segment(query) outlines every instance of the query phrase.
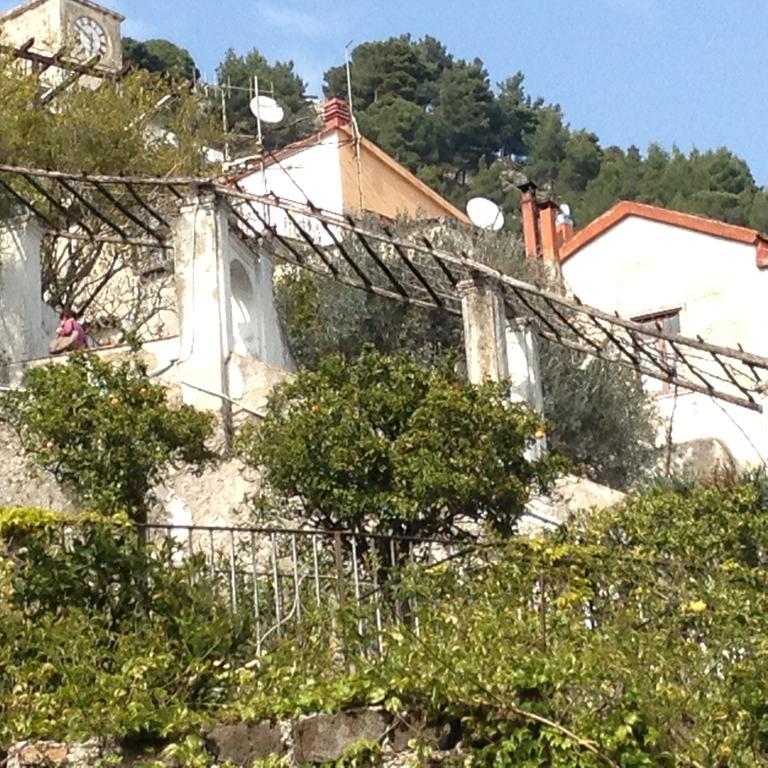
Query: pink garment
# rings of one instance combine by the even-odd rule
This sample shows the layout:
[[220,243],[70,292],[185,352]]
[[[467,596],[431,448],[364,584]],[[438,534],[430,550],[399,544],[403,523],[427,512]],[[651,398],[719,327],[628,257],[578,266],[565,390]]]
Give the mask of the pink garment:
[[81,349],[87,347],[86,335],[82,325],[75,319],[70,318],[62,320],[56,332],[57,336],[62,337],[67,337],[75,333],[77,334],[75,342],[71,345],[70,349]]

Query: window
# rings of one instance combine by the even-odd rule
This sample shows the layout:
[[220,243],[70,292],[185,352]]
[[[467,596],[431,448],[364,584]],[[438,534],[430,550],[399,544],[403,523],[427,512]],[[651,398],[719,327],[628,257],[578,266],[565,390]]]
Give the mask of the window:
[[[678,357],[672,345],[667,340],[661,339],[649,340],[640,356],[641,363],[647,367],[661,368],[674,376],[677,367]],[[640,316],[633,318],[634,322],[639,323],[651,330],[666,334],[679,334],[681,330],[680,321],[680,308]],[[662,382],[660,392],[665,393],[670,391],[672,387],[671,382]],[[650,355],[657,361],[658,365],[651,364]]]

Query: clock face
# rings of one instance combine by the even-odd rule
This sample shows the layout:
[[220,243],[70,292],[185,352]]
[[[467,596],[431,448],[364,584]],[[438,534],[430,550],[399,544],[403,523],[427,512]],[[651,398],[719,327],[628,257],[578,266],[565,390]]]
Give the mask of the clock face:
[[105,31],[97,21],[90,17],[85,16],[81,16],[74,21],[73,28],[75,33],[75,37],[78,47],[83,53],[88,58],[98,55],[104,55],[107,50],[107,35]]

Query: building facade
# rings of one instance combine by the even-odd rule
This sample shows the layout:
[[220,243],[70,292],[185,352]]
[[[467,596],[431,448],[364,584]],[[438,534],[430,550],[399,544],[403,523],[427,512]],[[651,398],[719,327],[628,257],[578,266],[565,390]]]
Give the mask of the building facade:
[[[585,303],[663,331],[703,339],[710,343],[768,357],[768,337],[765,332],[765,303],[768,296],[768,239],[755,230],[635,202],[623,201],[577,232],[562,216],[558,218],[556,205],[536,202],[535,191],[524,192],[523,213],[528,255],[552,261],[561,271],[568,290]],[[768,457],[768,422],[765,415],[649,379],[646,386],[654,396],[674,444],[710,439],[721,440],[740,466],[762,465]],[[674,369],[676,352],[668,347],[659,350]],[[722,370],[711,370],[712,376],[724,376]]]

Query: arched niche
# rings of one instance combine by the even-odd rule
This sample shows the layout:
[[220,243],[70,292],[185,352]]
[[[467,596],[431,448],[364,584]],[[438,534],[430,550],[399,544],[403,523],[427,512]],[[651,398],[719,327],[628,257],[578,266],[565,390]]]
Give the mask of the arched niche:
[[254,288],[247,269],[239,259],[234,259],[230,266],[230,281],[232,328],[234,346],[233,347],[235,353],[243,355],[258,355],[258,348],[257,330],[255,327],[253,311],[255,300]]

